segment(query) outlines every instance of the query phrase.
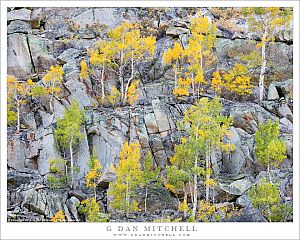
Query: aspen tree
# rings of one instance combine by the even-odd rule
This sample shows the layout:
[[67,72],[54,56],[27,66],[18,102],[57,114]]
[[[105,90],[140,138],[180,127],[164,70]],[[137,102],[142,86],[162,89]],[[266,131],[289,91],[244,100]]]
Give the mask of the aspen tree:
[[30,94],[30,90],[33,84],[32,80],[29,79],[27,82],[19,81],[13,76],[8,74],[7,79],[7,110],[8,124],[13,126],[16,122],[17,132],[19,132],[21,127],[21,115],[22,107],[27,103],[26,98],[31,95]]
[[[103,49],[107,49],[109,52],[109,63],[107,67],[118,76],[118,78],[120,85],[120,90],[122,102],[123,104],[127,103],[133,104],[132,99],[136,99],[136,94],[134,98],[129,94],[134,92],[133,91],[129,92],[128,91],[132,83],[132,81],[136,80],[136,65],[141,62],[152,58],[155,50],[155,45],[156,41],[155,37],[142,37],[140,30],[140,26],[137,24],[133,24],[128,22],[124,22],[119,26],[112,30],[108,34],[108,38],[107,42],[103,42],[102,47]],[[128,77],[125,71],[125,68],[130,69],[130,73]],[[138,85],[135,81],[134,85]],[[128,99],[131,99],[128,103]]]
[[153,158],[151,152],[149,151],[146,156],[144,163],[143,177],[143,181],[145,190],[144,211],[145,212],[147,212],[147,204],[148,190],[153,182],[156,182],[156,185],[158,185],[158,178],[161,168],[159,167],[155,167],[153,163]]
[[104,103],[105,97],[105,85],[104,87],[105,74],[110,63],[113,52],[113,48],[112,43],[110,43],[104,40],[100,40],[96,45],[95,48],[90,51],[90,63],[95,67],[100,67],[101,69],[101,77],[98,76],[95,70],[96,69],[90,69],[90,71],[89,71],[96,79],[100,80],[101,86],[101,99],[102,103]]
[[259,183],[251,187],[249,191],[249,196],[252,203],[255,208],[258,208],[261,213],[266,217],[268,221],[273,222],[284,222],[291,218],[293,211],[293,207],[285,203],[281,203],[280,192],[278,184],[274,184],[270,182],[264,177]]
[[200,92],[203,91],[203,86],[209,82],[205,79],[204,74],[205,70],[211,65],[214,59],[213,49],[216,39],[216,26],[206,17],[198,17],[192,19],[190,28],[191,32],[191,37],[189,40],[188,45],[184,53],[187,58],[188,65],[188,73],[191,79],[191,82],[193,95],[199,97]]
[[242,96],[243,95],[251,94],[253,86],[251,84],[251,80],[248,68],[243,64],[239,63],[235,63],[237,64],[234,64],[233,68],[227,72],[224,72],[222,76],[223,76],[224,82],[223,80],[223,84],[224,88],[230,92],[234,92],[238,95]]
[[62,83],[63,79],[64,72],[61,66],[59,65],[55,65],[57,66],[51,66],[50,68],[44,76],[43,79],[46,86],[46,88],[48,92],[51,96],[49,104],[50,104],[50,111],[53,111],[53,107],[52,104],[54,95],[59,93],[61,91],[60,84]]
[[81,69],[80,73],[80,77],[82,80],[86,80],[89,76],[90,73],[89,72],[90,70],[86,61],[84,60],[83,59],[80,63],[80,69]]
[[88,222],[98,222],[102,220],[101,215],[101,210],[96,198],[88,198],[80,202],[79,211],[84,214],[85,214],[87,223]]
[[162,57],[163,59],[164,64],[168,65],[172,65],[173,70],[174,74],[174,94],[176,95],[186,95],[186,92],[183,94],[180,93],[181,88],[180,87],[182,86],[178,86],[178,82],[177,82],[179,77],[178,77],[182,69],[181,70],[182,61],[183,63],[184,53],[183,49],[181,46],[178,42],[175,42],[173,48],[169,48],[168,50],[164,52]]
[[172,65],[174,74],[174,88],[173,92],[175,96],[180,97],[185,96],[189,96],[189,90],[192,89],[193,96],[199,98],[200,93],[204,91],[204,86],[210,83],[205,78],[205,72],[212,64],[215,59],[214,57],[213,50],[216,38],[216,26],[212,23],[211,23],[207,17],[199,17],[191,19],[191,36],[185,49],[177,42],[175,42],[173,48],[170,48],[164,52],[163,57],[164,64]]
[[[191,165],[189,164],[184,165],[180,163],[174,158],[171,159],[172,166],[167,166],[166,170],[167,176],[167,183],[165,187],[170,191],[178,195],[180,191],[182,191],[184,195],[183,201],[179,204],[178,209],[180,211],[184,213],[185,218],[190,211],[190,210],[187,204],[187,197],[189,193],[192,195],[191,186],[192,177],[188,169],[188,167]],[[179,158],[178,153],[183,153],[183,148],[180,152],[180,150],[174,150],[177,151],[177,158],[178,156]],[[178,147],[182,147],[180,146],[175,146]]]
[[114,86],[112,86],[111,92],[109,96],[108,94],[108,102],[114,107],[116,103],[117,103],[121,96],[121,94],[119,90]]
[[222,88],[224,85],[224,83],[219,71],[218,70],[213,73],[213,76],[211,84],[211,88],[214,89],[217,94],[220,94],[222,90]]
[[255,147],[255,153],[259,162],[266,166],[269,175],[269,179],[272,184],[271,174],[270,171],[272,166],[278,167],[278,164],[282,162],[286,159],[286,146],[285,142],[281,139],[279,139],[280,130],[278,122],[273,122],[269,120],[264,124],[259,122],[259,128],[255,135],[255,139],[256,143]]
[[87,188],[92,187],[93,187],[94,193],[94,197],[96,200],[96,188],[99,182],[101,175],[101,171],[102,167],[100,161],[95,157],[94,152],[89,162],[89,164],[90,170],[86,176],[86,184]]
[[[260,63],[259,88],[259,102],[263,101],[264,95],[264,80],[266,72],[267,62],[266,51],[269,44],[274,43],[275,39],[275,35],[281,28],[290,24],[291,16],[292,18],[291,12],[289,8],[271,7],[264,8],[262,7],[245,7],[247,8],[242,8],[242,12],[245,17],[246,15],[247,22],[249,26],[249,30],[259,35],[260,39],[259,43],[257,44],[257,48],[260,49],[260,54],[261,58]],[[256,54],[251,54],[256,57]]]
[[[197,185],[199,177],[205,176],[204,184],[206,188],[206,200],[209,201],[209,187],[215,185],[215,181],[210,178],[212,172],[211,165],[211,156],[214,151],[219,150],[226,152],[234,151],[234,145],[229,143],[225,144],[223,140],[225,136],[230,136],[229,128],[232,123],[232,118],[221,115],[222,106],[217,97],[211,101],[207,98],[202,98],[189,108],[184,114],[183,122],[180,124],[187,135],[187,137],[183,138],[180,145],[175,146],[175,150],[174,155],[171,159],[171,163],[181,169],[188,173],[193,182],[192,197],[193,206],[192,211],[192,218],[195,218],[197,205],[198,193]],[[205,155],[205,168],[199,166],[202,161],[203,162],[200,155]]]
[[74,178],[74,168],[75,166],[73,156],[73,149],[76,144],[83,138],[83,134],[82,134],[80,129],[84,123],[85,117],[84,111],[80,109],[79,103],[75,99],[71,101],[69,110],[65,109],[63,117],[57,120],[57,126],[54,132],[56,138],[59,144],[69,150],[70,159],[71,173],[71,186],[73,189],[75,185]]
[[140,160],[141,156],[140,151],[140,146],[137,142],[129,144],[125,142],[120,153],[120,160],[119,164],[115,169],[117,177],[115,182],[110,184],[108,195],[112,197],[110,204],[111,207],[117,210],[124,211],[127,217],[130,212],[139,210],[137,201],[133,199],[135,194],[135,191],[138,186],[142,184],[143,176],[141,169]]

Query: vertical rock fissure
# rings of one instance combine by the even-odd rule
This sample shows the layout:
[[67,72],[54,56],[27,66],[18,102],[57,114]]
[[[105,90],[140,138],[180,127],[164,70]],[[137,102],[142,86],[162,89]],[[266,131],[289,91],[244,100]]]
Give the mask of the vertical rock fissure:
[[36,70],[32,55],[30,47],[28,35],[26,35],[26,41],[28,48],[30,58],[34,73],[36,73]]

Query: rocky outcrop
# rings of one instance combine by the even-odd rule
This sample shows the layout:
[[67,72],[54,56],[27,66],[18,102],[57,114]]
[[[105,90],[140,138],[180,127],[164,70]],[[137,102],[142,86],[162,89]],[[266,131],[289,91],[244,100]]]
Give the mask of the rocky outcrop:
[[9,11],[7,15],[7,19],[8,21],[17,20],[30,21],[31,17],[31,10],[24,8],[20,8],[22,9]]
[[[117,175],[109,166],[118,164],[120,151],[124,142],[139,142],[142,149],[142,163],[147,152],[151,152],[156,165],[162,167],[162,175],[174,151],[174,145],[179,143],[182,134],[177,127],[177,122],[182,120],[184,112],[194,103],[194,98],[176,99],[172,93],[174,86],[174,75],[171,69],[163,64],[162,55],[178,38],[185,47],[190,35],[190,16],[195,16],[195,9],[172,8],[164,9],[155,9],[148,15],[148,10],[141,8],[19,8],[8,11],[8,72],[22,80],[32,79],[42,85],[45,72],[51,65],[61,64],[65,73],[61,93],[53,99],[53,111],[50,111],[49,98],[45,97],[38,101],[30,100],[31,106],[24,110],[21,121],[22,125],[20,133],[15,133],[13,128],[8,128],[8,221],[48,221],[59,209],[64,211],[68,221],[82,221],[84,218],[78,209],[79,202],[93,194],[86,187],[84,178],[89,170],[88,161],[93,153],[101,162],[103,173],[97,188],[97,200],[103,212],[109,212],[107,193],[110,183],[115,181]],[[267,49],[267,58],[272,60],[273,67],[267,67],[266,83],[272,80],[268,88],[266,101],[259,104],[255,101],[255,88],[252,96],[233,101],[226,95],[222,100],[224,114],[233,116],[233,125],[230,129],[231,135],[223,141],[235,144],[235,150],[229,154],[215,153],[212,157],[213,176],[218,183],[210,193],[215,202],[221,204],[233,204],[242,209],[241,215],[232,221],[267,221],[253,206],[247,194],[248,189],[266,174],[264,167],[257,160],[255,154],[255,134],[259,124],[271,119],[280,123],[281,138],[287,143],[287,158],[280,166],[279,170],[272,170],[272,176],[279,185],[283,202],[292,203],[293,171],[293,82],[292,78],[293,58],[293,37],[290,29],[285,29],[277,36],[274,44]],[[136,69],[141,91],[139,99],[134,106],[100,106],[94,92],[96,84],[92,77],[84,81],[79,77],[81,60],[87,58],[88,52],[100,38],[104,37],[108,29],[113,28],[125,20],[132,22],[139,21],[150,28],[142,31],[153,31],[157,39],[153,61],[140,63]],[[77,99],[86,114],[86,124],[81,130],[83,137],[74,150],[75,167],[80,169],[76,175],[78,186],[77,190],[63,189],[49,189],[47,181],[50,166],[49,160],[59,158],[62,154],[55,141],[54,130],[58,119],[62,117],[65,110],[73,99]],[[256,46],[247,39],[258,39],[248,32],[246,20],[235,16],[220,21],[220,13],[210,8],[200,8],[201,12],[217,24],[217,38],[214,50],[219,62],[214,66],[219,69],[232,67],[235,62],[240,60],[240,54],[250,53]],[[163,187],[153,187],[148,193],[147,213],[132,213],[127,219],[122,213],[112,212],[110,221],[151,221],[165,217],[179,218],[178,199]],[[107,73],[105,81],[108,92],[116,83],[116,77]],[[143,209],[145,189],[140,189],[136,196],[141,209]],[[252,68],[253,79],[258,78],[259,72]],[[205,189],[199,186],[201,198],[205,198]]]
[[7,70],[8,74],[24,79],[33,72],[33,68],[29,49],[26,35],[21,33],[14,33],[8,35],[8,39],[7,60],[8,58],[7,66]]

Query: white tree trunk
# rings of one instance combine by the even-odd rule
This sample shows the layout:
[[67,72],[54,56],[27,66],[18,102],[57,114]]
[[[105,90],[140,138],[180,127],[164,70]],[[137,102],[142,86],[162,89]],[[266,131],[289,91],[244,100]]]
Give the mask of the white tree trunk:
[[51,96],[49,103],[50,112],[52,113],[53,112],[53,108],[52,104],[54,95],[54,86],[55,86],[54,82],[52,82],[52,86],[50,87],[52,87]]
[[266,33],[263,34],[263,35],[261,51],[261,57],[262,63],[260,71],[259,82],[259,100],[260,102],[263,101],[264,95],[264,79],[266,67],[266,44],[265,40],[266,36]]
[[132,80],[134,76],[134,64],[133,53],[132,51],[131,64],[131,76],[128,81],[125,88],[123,99],[123,104],[125,104],[127,99],[127,95],[128,89]]
[[105,64],[103,63],[102,69],[101,80],[101,84],[102,98],[102,105],[103,103],[105,98],[104,83],[104,76],[105,68]]
[[269,178],[271,184],[273,184],[272,181],[270,169],[270,162],[268,162],[267,170]]
[[[198,175],[194,174],[194,181],[193,185],[194,183],[193,197],[193,201],[192,216],[194,217],[196,216],[197,200],[197,176]],[[197,162],[197,156],[195,159],[194,167],[197,167],[198,163]]]
[[195,85],[194,74],[192,74],[192,80],[191,85],[192,83],[192,90],[193,96],[195,99]]
[[145,214],[147,211],[147,198],[148,188],[146,187],[145,191],[146,191],[145,195],[145,199],[144,210]]
[[174,88],[178,87],[177,86],[177,67],[174,67],[174,82],[175,80]]
[[17,102],[17,132],[21,131],[20,130],[20,105],[18,100]]
[[73,142],[73,139],[71,139],[69,145],[70,156],[71,172],[71,188],[74,188],[74,167],[73,152],[72,146]]
[[[184,202],[187,203],[187,194],[185,190],[184,193]],[[187,216],[186,211],[186,210],[184,210],[184,218],[186,218],[186,214]],[[194,214],[193,216],[195,216]]]
[[120,55],[120,60],[119,75],[119,79],[121,86],[121,98],[123,101],[124,95],[124,87],[123,72],[123,52],[121,52]]
[[126,217],[128,217],[129,213],[129,184],[127,180],[126,185],[126,200],[125,198],[126,204],[126,208],[127,206],[126,213]]
[[[206,176],[206,201],[210,200],[209,199],[209,189],[210,189],[208,184],[207,184],[210,178],[210,174],[207,173]],[[210,151],[208,151],[208,153],[206,155],[206,169],[207,171],[210,167]]]

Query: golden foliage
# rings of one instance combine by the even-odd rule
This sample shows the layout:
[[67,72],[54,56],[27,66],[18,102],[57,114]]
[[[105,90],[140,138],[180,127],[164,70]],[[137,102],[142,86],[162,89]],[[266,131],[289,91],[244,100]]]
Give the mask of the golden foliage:
[[217,185],[217,182],[213,179],[210,178],[210,179],[205,180],[204,185],[207,186],[213,187]]
[[80,78],[83,80],[87,80],[87,79],[89,76],[89,69],[87,64],[85,60],[82,60],[80,63],[81,70],[80,73]]
[[246,18],[249,26],[249,30],[258,34],[262,37],[261,43],[265,43],[274,42],[275,38],[274,37],[276,33],[283,27],[287,27],[290,23],[291,25],[292,13],[290,8],[270,7],[245,7],[241,9],[243,14]]
[[191,36],[185,49],[177,42],[175,42],[173,48],[170,48],[163,53],[163,60],[164,64],[172,65],[174,73],[174,80],[175,84],[173,94],[178,97],[189,96],[189,89],[192,89],[193,95],[199,97],[199,94],[204,91],[204,86],[208,83],[204,75],[204,71],[214,62],[213,49],[216,38],[216,26],[210,22],[207,17],[198,17],[191,20]]
[[108,97],[108,102],[114,107],[117,101],[118,102],[120,100],[121,94],[119,90],[114,86],[112,86],[111,92],[109,96]]
[[184,201],[181,202],[178,208],[179,211],[187,213],[190,212],[190,209],[187,203],[187,201],[185,198]]
[[120,153],[120,160],[119,165],[115,168],[117,179],[115,182],[110,184],[109,192],[108,195],[112,197],[110,204],[112,208],[123,211],[128,215],[130,211],[139,211],[137,200],[134,200],[135,192],[137,186],[143,183],[143,173],[141,170],[140,160],[141,156],[140,149],[140,144],[136,142],[129,144],[125,142]]
[[139,85],[139,80],[136,80],[132,82],[129,87],[127,93],[127,102],[131,105],[132,105],[139,99],[140,91],[138,87]]
[[218,70],[214,72],[213,75],[212,81],[211,84],[211,88],[214,89],[219,95],[221,92],[221,90],[224,85],[224,83],[221,76],[219,71]]
[[179,43],[177,42],[175,42],[173,48],[169,48],[168,50],[164,52],[162,57],[165,64],[170,64],[177,61],[183,57],[183,49]]
[[202,200],[199,203],[199,207],[198,216],[199,220],[205,222],[209,222],[212,216],[213,217],[214,215],[216,210],[215,206],[208,201]]
[[[118,77],[120,85],[120,90],[113,86],[112,92],[108,100],[114,106],[119,97],[122,104],[128,103],[132,105],[138,98],[139,94],[138,87],[138,79],[131,84],[131,80],[135,78],[136,72],[135,70],[137,63],[147,60],[152,58],[155,50],[156,37],[151,36],[143,37],[140,30],[141,26],[138,24],[125,21],[120,25],[108,32],[108,39],[99,41],[94,49],[90,50],[90,62],[94,67],[101,66],[102,70],[101,82],[102,94],[102,102],[104,97],[104,71],[108,70],[116,74]],[[124,70],[127,67],[131,72],[131,76],[127,76]]]
[[90,168],[91,168],[89,172],[86,176],[86,186],[87,188],[92,187],[95,189],[97,187],[99,179],[101,176],[101,169],[102,167],[99,160],[98,160],[94,157],[92,157],[90,163]]
[[64,72],[62,68],[62,66],[58,65],[55,66],[51,66],[43,78],[44,81],[46,86],[46,90],[50,95],[51,93],[50,108],[52,111],[52,100],[54,95],[60,93],[61,90],[60,85],[62,83],[63,79]]
[[173,89],[173,94],[178,97],[187,96],[189,96],[189,92],[188,89],[184,88],[181,88],[177,87]]
[[63,211],[61,210],[57,212],[51,219],[52,222],[65,222],[65,215]]
[[239,95],[247,95],[252,94],[252,90],[253,86],[251,84],[251,78],[250,78],[248,69],[245,65],[238,63],[236,63],[233,68],[226,73],[223,74],[223,80],[224,78],[225,85],[224,85],[227,90],[231,92],[235,92]]
[[7,115],[8,125],[13,127],[16,123],[17,125],[17,131],[21,130],[20,129],[20,117],[21,111],[23,106],[27,103],[26,98],[31,95],[31,90],[33,83],[31,79],[30,79],[26,82],[22,81],[18,81],[15,77],[11,75],[7,75]]
[[101,221],[100,210],[99,204],[97,202],[95,198],[89,198],[82,201],[81,202],[81,209],[80,207],[81,212],[85,214],[87,222],[97,222]]
[[177,194],[178,192],[175,187],[175,186],[169,183],[167,183],[166,185],[165,183],[165,188],[169,191],[174,193]]
[[43,79],[47,85],[47,83],[50,83],[50,85],[57,84],[61,83],[63,79],[64,72],[62,68],[62,66],[58,65],[54,66],[51,66],[50,68],[44,76]]

